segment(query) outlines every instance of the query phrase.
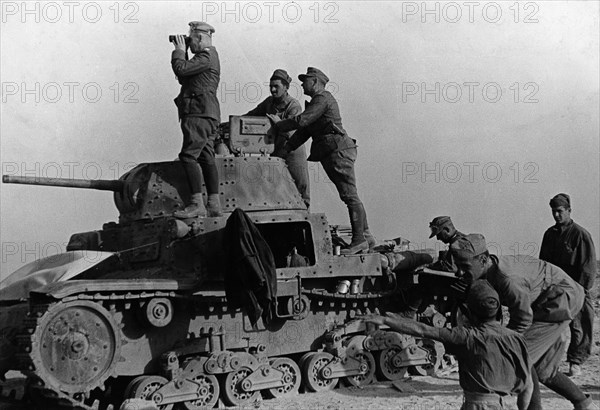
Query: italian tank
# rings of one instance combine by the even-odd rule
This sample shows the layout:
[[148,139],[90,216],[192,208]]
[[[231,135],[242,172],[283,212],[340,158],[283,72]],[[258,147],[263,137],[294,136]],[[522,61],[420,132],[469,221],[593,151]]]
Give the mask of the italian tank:
[[[407,251],[401,240],[387,241],[365,254],[341,255],[338,248],[344,245],[344,228],[330,225],[325,214],[308,211],[282,159],[269,155],[274,147],[267,135],[268,118],[231,116],[228,135],[221,135],[217,158],[223,216],[178,220],[171,215],[185,206],[190,194],[183,168],[178,161],[140,164],[116,181],[3,176],[4,183],[48,185],[112,191],[119,214],[118,222],[108,222],[96,231],[72,234],[65,253],[37,260],[16,271],[0,284],[0,324],[2,335],[0,376],[11,370],[21,371],[28,379],[26,398],[29,408],[68,408],[83,409],[116,408],[127,398],[151,399],[159,409],[205,409],[220,404],[242,406],[257,400],[260,394],[275,397],[297,393],[300,387],[309,392],[335,388],[341,378],[348,385],[362,386],[376,380],[397,380],[411,370],[420,373],[434,370],[442,360],[443,346],[430,340],[420,340],[383,328],[366,328],[359,316],[370,312],[403,310],[404,296],[423,276],[414,269],[435,259],[435,253]],[[269,247],[275,269],[267,304],[268,316],[253,319],[243,301],[228,299],[227,288],[244,286],[227,274],[225,267],[235,265],[231,258],[228,220],[242,211]],[[453,298],[435,297],[435,309],[429,309],[420,319],[444,327]],[[240,289],[251,293],[261,289]],[[452,283],[451,277],[439,277]]]

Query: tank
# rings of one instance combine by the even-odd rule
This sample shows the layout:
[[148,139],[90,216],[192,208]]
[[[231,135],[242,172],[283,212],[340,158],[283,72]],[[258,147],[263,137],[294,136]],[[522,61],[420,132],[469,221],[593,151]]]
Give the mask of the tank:
[[[151,400],[161,409],[201,409],[222,405],[245,406],[261,396],[278,397],[297,393],[300,387],[309,392],[333,389],[340,380],[357,387],[379,380],[397,380],[410,371],[422,374],[439,368],[444,352],[441,344],[418,339],[383,328],[366,328],[359,316],[370,312],[403,310],[406,293],[425,276],[414,269],[435,260],[433,252],[408,251],[401,240],[385,242],[372,251],[355,255],[340,255],[339,250],[347,240],[344,227],[330,225],[326,215],[308,211],[282,159],[269,155],[274,147],[267,137],[268,119],[260,117],[231,117],[229,134],[220,135],[217,159],[223,216],[177,220],[172,212],[183,208],[190,195],[184,171],[179,161],[141,164],[116,181],[92,181],[3,176],[3,182],[113,191],[119,221],[105,223],[100,230],[72,234],[65,252],[24,265],[0,284],[0,323],[2,334],[0,374],[14,369],[28,376],[27,399],[29,408],[75,408],[80,409],[117,408],[127,397]],[[260,288],[246,289],[230,275],[238,262],[231,255],[231,238],[238,239],[227,220],[241,213],[256,228],[272,254],[272,293],[267,296],[268,318],[249,315],[252,296],[234,301],[228,289],[242,287],[242,294],[264,297]],[[435,294],[433,304],[419,319],[445,327],[453,298]],[[445,287],[455,281],[452,274],[437,277]]]

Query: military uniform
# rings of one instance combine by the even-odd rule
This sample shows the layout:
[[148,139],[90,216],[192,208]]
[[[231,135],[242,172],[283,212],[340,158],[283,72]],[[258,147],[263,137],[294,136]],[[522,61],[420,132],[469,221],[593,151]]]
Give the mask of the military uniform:
[[[290,131],[277,133],[274,150],[272,155],[283,158],[287,165],[291,175],[306,205],[310,206],[310,195],[308,167],[305,149],[302,145],[288,153],[284,152],[284,146],[294,132]],[[280,101],[276,101],[272,96],[268,97],[252,110],[245,114],[251,116],[264,116],[268,114],[273,114],[282,119],[293,118],[302,112],[301,104],[287,93]]]
[[591,292],[593,288],[595,275],[598,271],[594,244],[588,231],[571,220],[567,225],[554,225],[545,232],[540,251],[540,258],[559,267],[585,289],[585,298],[583,308],[570,324],[571,334],[571,340],[567,355],[567,359],[570,363],[581,364],[590,356],[591,352],[594,314],[594,310]]
[[[538,376],[542,381],[552,377],[557,371],[564,348],[565,341],[562,335],[568,324],[581,308],[584,296],[583,289],[563,271],[557,267],[535,258],[528,256],[504,256],[498,257],[492,254],[490,257],[495,267],[487,274],[487,279],[490,283],[499,293],[501,303],[509,308],[510,318],[507,327],[524,334],[529,348],[530,357],[536,368]],[[551,304],[541,305],[536,300],[553,285],[565,294],[571,303],[561,316],[552,317],[553,313],[558,313]],[[543,363],[543,367],[538,366]]]
[[531,366],[524,337],[516,332],[503,327],[496,319],[500,306],[500,299],[497,293],[486,280],[478,280],[473,283],[466,302],[472,325],[455,327],[451,329],[435,327],[393,315],[383,318],[375,316],[371,321],[387,325],[393,330],[421,338],[429,338],[443,342],[447,351],[457,356],[459,367],[459,381],[464,393],[464,401],[461,410],[502,410],[502,397],[514,393],[531,392],[530,375]]
[[[183,134],[183,144],[179,157],[187,174],[192,194],[201,193],[202,177],[197,161],[202,168],[208,194],[218,194],[219,190],[218,175],[215,163],[214,142],[218,125],[220,121],[220,107],[216,93],[220,78],[220,66],[219,57],[215,47],[210,46],[196,53],[192,59],[188,60],[186,51],[177,49],[172,52],[171,62],[172,68],[181,85],[181,92],[175,100],[177,106]],[[193,22],[189,24],[191,32],[197,31],[209,33],[215,32],[213,28],[205,23]]]
[[[454,260],[452,253],[448,250],[444,252],[440,252],[440,256],[438,260],[429,266],[430,269],[442,271],[458,273],[458,269]],[[451,246],[454,242],[460,238],[465,236],[465,234],[461,232],[457,231],[449,240],[448,245]]]
[[[419,279],[419,285],[410,289],[406,297],[406,301],[407,309],[402,313],[407,317],[416,317],[416,314],[422,305],[425,294],[441,296],[449,296],[455,299],[455,305],[452,311],[457,311],[457,302],[464,300],[464,288],[466,284],[462,282],[458,282],[453,284],[448,284],[448,280],[437,277],[430,277],[427,275],[421,275]],[[438,235],[445,229],[448,233],[439,239],[445,242],[450,246],[457,240],[465,235],[455,229],[449,216],[440,216],[433,219],[429,225],[431,232],[429,238],[430,239]],[[439,252],[439,257],[437,261],[426,266],[430,269],[440,271],[457,273],[458,269],[455,264],[452,252],[449,250]],[[453,237],[447,238],[451,231],[455,231]]]
[[530,364],[525,341],[522,335],[504,327],[498,321],[492,321],[473,326],[465,327],[461,326],[450,329],[439,328],[439,340],[444,343],[447,352],[456,356],[459,363],[459,381],[465,395],[465,403],[461,410],[502,409],[502,397],[523,391],[530,373]]
[[[523,334],[534,370],[534,392],[529,409],[541,409],[541,401],[538,380],[573,403],[576,409],[591,409],[592,401],[567,377],[558,371],[566,343],[565,331],[571,321],[577,314],[583,305],[584,291],[582,287],[558,267],[530,256],[501,256],[489,255],[481,278],[487,279],[498,293],[502,304],[508,307],[510,318],[507,328],[511,329]],[[479,264],[473,260],[487,251],[484,237],[479,234],[470,234],[458,240],[452,246],[452,251],[458,260]]]
[[[293,151],[303,144],[311,137],[312,142],[308,161],[321,162],[326,174],[336,187],[341,199],[348,207],[353,234],[352,243],[366,243],[364,234],[368,229],[366,213],[357,191],[354,164],[357,157],[357,147],[354,140],[349,137],[343,128],[338,103],[330,92],[323,90],[312,96],[310,103],[306,104],[305,111],[295,117],[286,119],[275,124],[276,130],[280,132],[296,130],[285,145],[287,151]],[[329,79],[319,70],[309,67],[306,75],[300,75],[299,78],[302,82],[308,75],[322,78],[325,84]]]

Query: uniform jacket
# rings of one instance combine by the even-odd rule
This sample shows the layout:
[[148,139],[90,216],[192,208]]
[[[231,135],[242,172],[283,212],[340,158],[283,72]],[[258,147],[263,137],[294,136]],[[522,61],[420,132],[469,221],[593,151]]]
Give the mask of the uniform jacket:
[[583,304],[584,296],[583,288],[558,267],[536,258],[527,255],[507,256],[500,256],[490,255],[494,265],[487,274],[486,278],[498,293],[500,297],[500,302],[509,309],[510,319],[507,328],[523,333],[534,321],[534,315],[536,321],[548,321],[552,322],[555,320],[540,320],[545,316],[551,316],[553,312],[546,312],[545,309],[553,303],[540,303],[547,299],[548,291],[552,290],[564,299],[565,305],[569,310],[571,319],[580,311]]
[[338,103],[330,92],[324,90],[312,97],[311,101],[306,104],[305,111],[294,117],[279,122],[276,126],[277,130],[281,132],[297,129],[296,133],[289,139],[288,144],[292,151],[306,142],[309,138],[313,139],[308,160],[311,161],[320,161],[335,152],[356,147],[355,141],[348,137],[345,130],[343,128]]
[[465,392],[480,393],[488,394],[493,393],[503,396],[523,391],[530,373],[531,366],[524,337],[520,334],[504,327],[498,321],[493,321],[474,326],[465,327],[459,326],[451,329],[439,328],[439,340],[443,342],[448,352],[457,356],[459,363],[459,382]]
[[225,276],[225,288],[227,300],[232,307],[245,309],[253,327],[260,317],[267,323],[270,316],[271,301],[276,297],[276,290],[277,282],[274,258],[270,248],[248,215],[241,208],[236,208],[227,220],[224,237],[227,254]]
[[194,56],[191,60],[187,60],[187,52],[182,50],[173,50],[171,61],[172,68],[178,79],[181,85],[181,92],[175,100],[180,118],[189,116],[211,118],[220,122],[220,107],[216,93],[220,78],[220,66],[219,57],[215,47],[211,46],[205,48]]
[[[449,249],[443,253],[437,261],[429,266],[430,269],[449,272],[458,272],[458,269],[455,263],[454,258],[452,253]],[[461,237],[465,237],[465,234],[457,231],[449,241],[448,246],[449,246]]]
[[540,258],[561,268],[572,278],[588,290],[592,289],[594,284],[594,279],[598,269],[597,264],[594,244],[588,231],[571,220],[566,226],[555,225],[551,227],[545,232],[540,250]]
[[[302,111],[301,104],[287,93],[280,101],[275,101],[273,97],[269,96],[256,107],[244,115],[251,116],[266,116],[266,114],[276,114],[282,119],[292,118],[300,114]],[[294,131],[278,132],[275,144],[273,155],[277,156],[282,152],[283,146],[289,139],[293,132]]]

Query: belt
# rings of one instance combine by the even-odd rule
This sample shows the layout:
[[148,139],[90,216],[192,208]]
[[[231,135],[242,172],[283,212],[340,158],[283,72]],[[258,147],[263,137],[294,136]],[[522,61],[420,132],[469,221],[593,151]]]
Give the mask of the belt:
[[464,402],[491,402],[500,404],[502,407],[502,398],[500,395],[493,393],[482,393],[470,392],[464,391]]

